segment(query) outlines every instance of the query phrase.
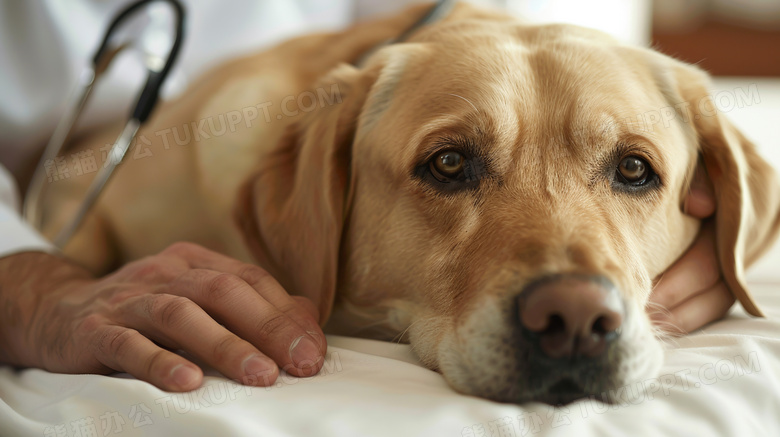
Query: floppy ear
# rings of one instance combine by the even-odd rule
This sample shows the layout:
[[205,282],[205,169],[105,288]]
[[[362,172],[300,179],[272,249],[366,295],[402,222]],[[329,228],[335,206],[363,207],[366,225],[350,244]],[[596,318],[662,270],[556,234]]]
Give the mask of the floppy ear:
[[685,102],[684,120],[692,124],[699,140],[699,148],[708,176],[712,182],[717,205],[715,215],[716,244],[721,271],[726,284],[748,313],[758,317],[763,315],[745,284],[744,270],[770,248],[780,229],[780,185],[774,169],[757,154],[755,147],[717,108],[708,92],[710,80],[707,74],[695,67],[675,61],[674,67],[678,90]]
[[260,265],[272,274],[290,294],[308,297],[319,307],[321,324],[326,321],[331,310],[336,286],[340,242],[346,213],[350,172],[351,150],[356,123],[372,78],[350,66],[342,65],[320,81],[318,88],[333,90],[334,83],[339,91],[334,103],[305,114],[288,128],[269,156],[264,156],[257,169],[240,190],[236,206],[235,216],[246,241]]

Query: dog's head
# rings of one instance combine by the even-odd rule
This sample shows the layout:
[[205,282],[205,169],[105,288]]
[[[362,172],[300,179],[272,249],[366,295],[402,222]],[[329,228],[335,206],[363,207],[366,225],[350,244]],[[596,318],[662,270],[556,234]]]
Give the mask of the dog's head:
[[695,172],[705,172],[715,186],[717,247],[724,279],[749,312],[760,314],[743,285],[743,267],[765,247],[778,221],[765,215],[777,210],[777,185],[771,170],[715,108],[707,95],[707,77],[701,71],[649,50],[622,46],[600,33],[572,26],[527,26],[503,19],[462,19],[462,8],[446,21],[423,30],[409,42],[381,49],[360,69],[342,65],[320,81],[326,89],[336,82],[342,102],[308,114],[295,124],[243,190],[238,219],[258,259],[291,292],[313,298],[325,319],[336,301],[340,317],[361,315],[397,334],[403,332],[423,362],[441,372],[458,391],[503,401],[541,400],[554,403],[607,391],[641,377],[654,376],[663,356],[645,310],[654,279],[685,251],[701,224],[682,210]]

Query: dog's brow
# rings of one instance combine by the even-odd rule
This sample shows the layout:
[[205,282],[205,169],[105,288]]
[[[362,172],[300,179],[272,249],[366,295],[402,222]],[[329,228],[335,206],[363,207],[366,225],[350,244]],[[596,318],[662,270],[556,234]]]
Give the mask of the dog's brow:
[[471,101],[464,97],[456,94],[448,93],[446,94],[452,96],[453,96],[461,99],[465,101],[471,105],[471,107],[476,111],[474,112],[479,112],[479,110],[477,108]]

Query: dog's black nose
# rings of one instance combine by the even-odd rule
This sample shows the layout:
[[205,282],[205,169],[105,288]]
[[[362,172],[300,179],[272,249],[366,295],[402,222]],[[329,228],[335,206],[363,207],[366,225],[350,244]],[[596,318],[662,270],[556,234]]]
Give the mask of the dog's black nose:
[[556,359],[579,357],[596,358],[604,354],[610,344],[618,337],[624,316],[623,305],[616,288],[605,278],[599,276],[567,275],[560,275],[533,282],[526,287],[518,297],[519,321],[522,329],[536,341],[542,353],[549,358]]

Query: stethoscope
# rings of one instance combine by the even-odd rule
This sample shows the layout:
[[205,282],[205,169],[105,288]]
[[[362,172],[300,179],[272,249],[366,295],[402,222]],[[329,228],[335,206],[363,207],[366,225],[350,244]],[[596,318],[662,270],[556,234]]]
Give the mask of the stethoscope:
[[[169,72],[178,54],[183,37],[185,12],[179,0],[139,0],[120,12],[111,23],[90,65],[84,71],[79,82],[74,102],[59,122],[47,145],[36,169],[26,194],[23,211],[26,220],[36,228],[40,228],[42,203],[45,194],[46,164],[51,163],[60,151],[67,140],[84,106],[96,80],[107,68],[109,64],[114,58],[127,44],[112,46],[111,39],[116,29],[142,7],[156,1],[165,2],[172,8],[175,16],[175,38],[164,63],[146,63],[149,71],[146,83],[130,116],[118,138],[110,150],[105,164],[94,178],[77,212],[68,224],[62,228],[53,241],[55,246],[63,248],[76,231],[106,185],[114,170],[121,161],[131,144],[139,128],[147,119],[157,103],[159,91]],[[376,46],[358,59],[354,64],[359,65],[374,51],[386,45],[405,41],[415,30],[441,19],[449,13],[457,0],[438,0],[435,6],[399,36]]]
[[174,16],[174,28],[175,36],[164,62],[147,62],[148,76],[145,84],[126,124],[108,153],[108,158],[91,183],[83,200],[73,218],[62,228],[53,241],[55,246],[62,248],[77,230],[83,219],[95,202],[132,143],[139,128],[149,117],[158,101],[159,92],[173,65],[179,52],[184,34],[185,11],[179,0],[139,0],[121,11],[113,20],[91,62],[83,71],[76,89],[73,102],[58,123],[37,166],[25,197],[23,212],[25,219],[36,228],[40,228],[42,204],[46,189],[46,165],[52,163],[68,139],[87,101],[93,87],[100,75],[105,72],[116,55],[130,44],[126,43],[119,44],[114,40],[115,32],[124,23],[142,8],[153,2],[162,2],[170,6]]

